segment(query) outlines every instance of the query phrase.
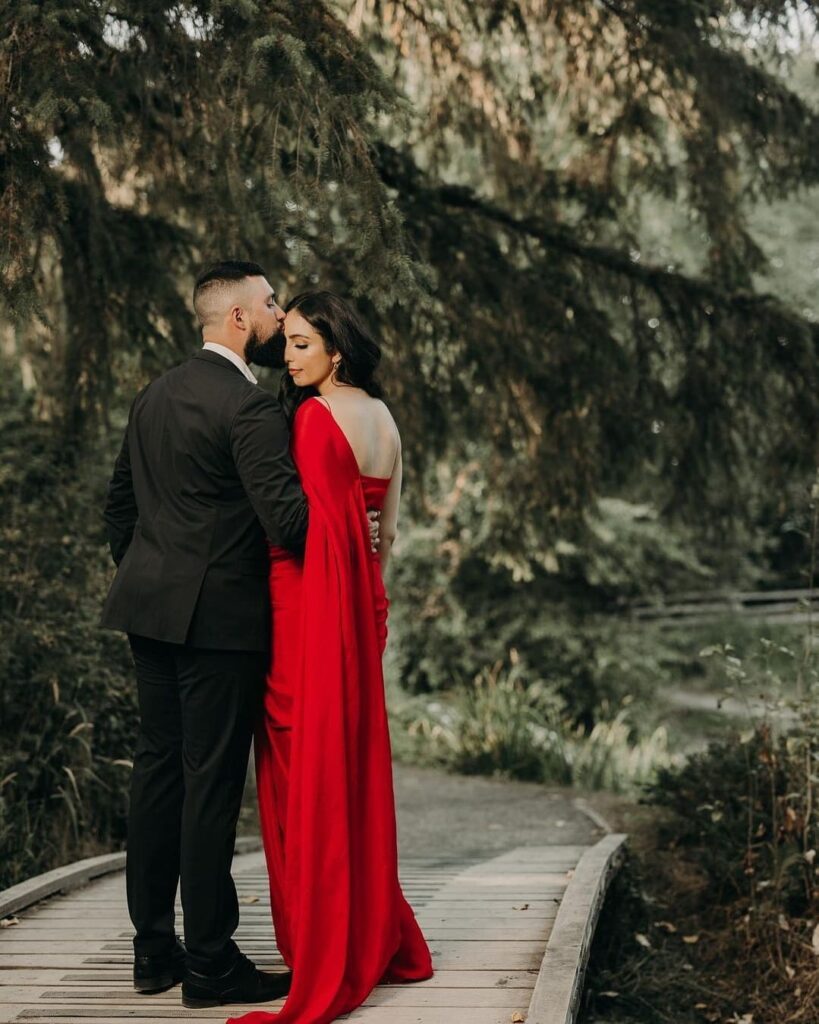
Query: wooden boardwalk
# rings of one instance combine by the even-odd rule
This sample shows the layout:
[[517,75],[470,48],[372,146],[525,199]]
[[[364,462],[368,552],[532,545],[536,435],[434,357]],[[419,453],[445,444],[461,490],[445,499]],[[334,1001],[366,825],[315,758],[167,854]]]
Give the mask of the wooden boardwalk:
[[[605,888],[623,850],[623,836],[609,835],[593,846],[525,846],[483,861],[422,858],[402,859],[400,873],[405,892],[430,942],[436,975],[425,983],[379,986],[362,1007],[342,1018],[367,1024],[501,1024],[524,1020],[531,1024],[564,1024],[572,1019],[593,928]],[[164,1020],[214,1021],[250,1007],[185,1010],[181,1005],[179,988],[152,996],[137,995],[131,986],[132,933],[125,906],[124,879],[121,870],[66,894],[52,896],[15,913],[17,922],[0,929],[0,1023],[77,1024],[93,1022],[151,1024]],[[241,923],[236,936],[240,946],[260,967],[270,970],[284,969],[273,938],[263,857],[259,852],[236,855],[234,871],[241,902]],[[264,1004],[274,1011],[281,1003]]]

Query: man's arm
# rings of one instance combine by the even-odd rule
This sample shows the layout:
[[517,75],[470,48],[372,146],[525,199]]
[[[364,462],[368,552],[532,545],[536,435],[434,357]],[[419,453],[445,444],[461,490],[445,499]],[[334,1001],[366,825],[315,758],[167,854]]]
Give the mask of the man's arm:
[[244,401],[235,415],[230,430],[230,443],[236,467],[249,500],[270,541],[298,553],[303,549],[306,536],[308,514],[307,503],[289,449],[289,429],[280,405],[272,395],[259,387]]
[[128,431],[130,426],[131,414],[129,420],[108,488],[106,503],[103,514],[109,545],[114,562],[118,566],[122,560],[130,544],[138,515],[138,510],[133,487],[128,442]]

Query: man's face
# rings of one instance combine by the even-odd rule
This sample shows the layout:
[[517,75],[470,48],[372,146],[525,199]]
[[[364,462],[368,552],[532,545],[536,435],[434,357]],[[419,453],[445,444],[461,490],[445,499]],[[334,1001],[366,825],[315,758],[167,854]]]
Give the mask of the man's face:
[[284,337],[283,332],[284,312],[276,301],[275,293],[266,279],[262,277],[249,278],[248,301],[248,310],[251,326],[250,332],[245,347],[245,361],[260,366],[270,366],[278,368],[283,367]]

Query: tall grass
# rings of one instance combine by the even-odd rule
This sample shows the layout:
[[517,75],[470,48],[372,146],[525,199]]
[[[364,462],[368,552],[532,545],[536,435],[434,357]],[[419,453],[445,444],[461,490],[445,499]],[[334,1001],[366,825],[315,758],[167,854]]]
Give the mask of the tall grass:
[[655,778],[658,770],[679,762],[669,751],[666,730],[660,726],[647,736],[640,736],[631,720],[628,702],[609,719],[600,720],[590,729],[572,722],[564,698],[544,680],[528,681],[513,649],[508,664],[497,663],[479,673],[470,685],[452,689],[432,699],[396,695],[391,702],[394,744],[399,757],[439,765],[458,772],[500,775],[512,778],[619,791],[634,791]]

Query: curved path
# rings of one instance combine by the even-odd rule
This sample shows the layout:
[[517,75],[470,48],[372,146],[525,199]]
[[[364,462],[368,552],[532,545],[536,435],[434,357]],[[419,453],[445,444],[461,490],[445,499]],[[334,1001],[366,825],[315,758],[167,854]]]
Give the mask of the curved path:
[[[607,882],[623,850],[623,837],[608,835],[562,790],[492,779],[446,776],[436,771],[396,766],[402,884],[431,943],[437,974],[426,983],[378,987],[361,1008],[343,1018],[371,1024],[505,1024],[520,1019],[532,1024],[566,1024],[574,1013],[591,935]],[[69,892],[42,898],[43,885],[10,903],[11,891],[0,895],[0,916],[14,912],[17,922],[0,930],[0,1022],[68,1024],[93,1022],[151,1024],[162,1020],[223,1021],[228,1010],[184,1010],[177,989],[154,996],[135,995],[130,985],[131,931],[125,908],[123,872],[117,870]],[[259,851],[238,854],[233,866],[243,910],[237,938],[243,949],[265,969],[283,969],[271,928],[263,858]],[[78,879],[81,884],[102,868],[97,858]],[[119,866],[121,859],[110,858],[109,868]]]

